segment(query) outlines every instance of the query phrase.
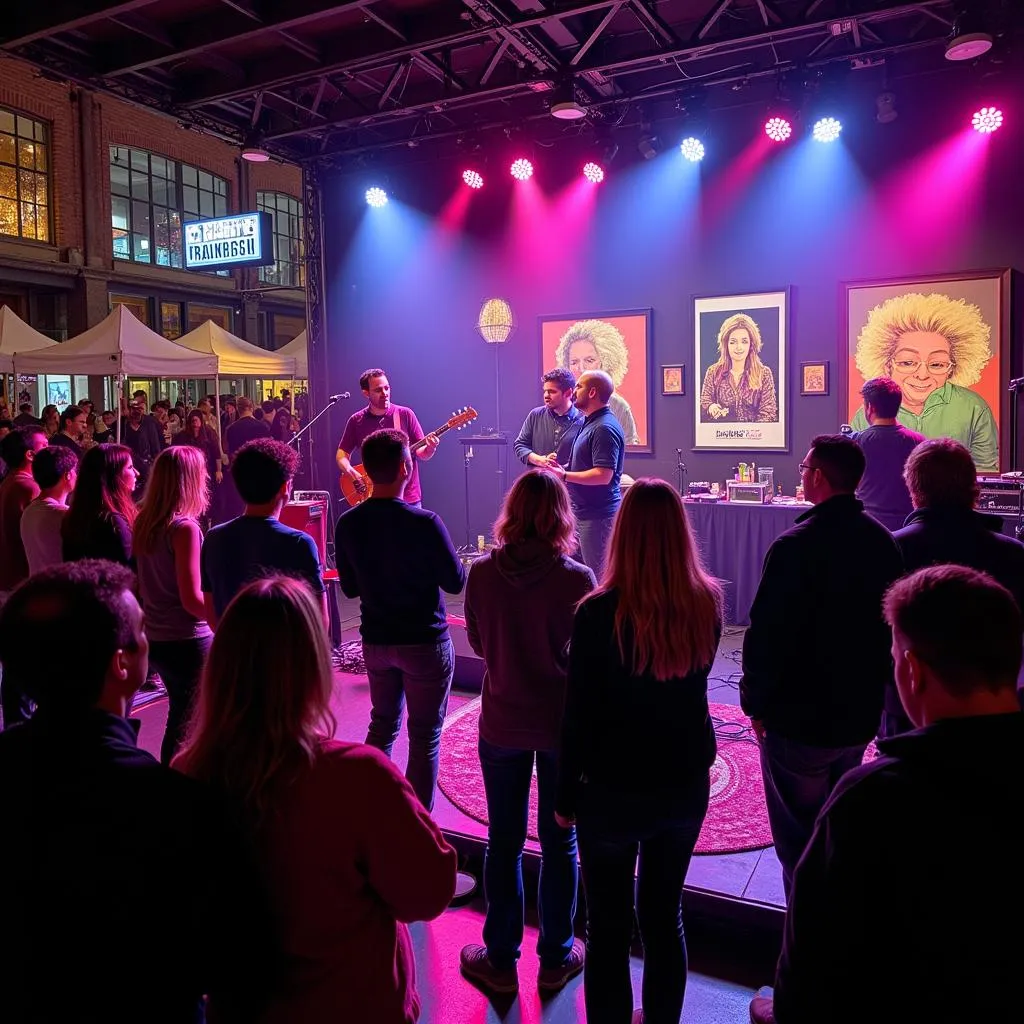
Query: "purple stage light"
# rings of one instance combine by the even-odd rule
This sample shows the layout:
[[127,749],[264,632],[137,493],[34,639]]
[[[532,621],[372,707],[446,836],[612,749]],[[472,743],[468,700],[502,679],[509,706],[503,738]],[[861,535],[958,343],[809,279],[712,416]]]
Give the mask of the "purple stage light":
[[482,177],[476,170],[468,169],[462,173],[462,179],[467,186],[473,189],[479,189],[483,187],[484,182]]
[[1003,124],[1003,114],[1001,110],[993,106],[988,106],[980,109],[973,114],[972,125],[975,131],[984,134],[989,134],[997,130]]
[[699,162],[704,158],[705,152],[705,148],[702,142],[698,139],[694,137],[688,137],[681,142],[680,149],[681,153],[684,158],[691,162]]
[[790,121],[783,117],[777,116],[772,116],[764,123],[764,131],[768,138],[775,142],[782,142],[788,139],[791,135],[793,130]]
[[593,161],[588,161],[583,168],[583,174],[587,181],[596,184],[600,183],[604,180],[605,174],[604,170],[599,164]]
[[534,171],[532,163],[526,158],[518,158],[512,164],[510,170],[511,175],[516,179],[520,181],[528,180],[533,175]]
[[388,201],[387,193],[382,189],[378,187],[370,187],[365,194],[366,202],[372,207],[376,208],[383,207]]

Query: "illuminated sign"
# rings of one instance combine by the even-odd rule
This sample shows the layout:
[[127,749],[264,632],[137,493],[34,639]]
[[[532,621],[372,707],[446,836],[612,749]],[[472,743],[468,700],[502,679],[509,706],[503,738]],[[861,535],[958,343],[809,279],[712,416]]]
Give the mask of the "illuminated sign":
[[270,213],[254,212],[213,219],[184,223],[183,227],[185,268],[192,270],[218,269],[235,266],[262,266],[274,263],[271,218]]

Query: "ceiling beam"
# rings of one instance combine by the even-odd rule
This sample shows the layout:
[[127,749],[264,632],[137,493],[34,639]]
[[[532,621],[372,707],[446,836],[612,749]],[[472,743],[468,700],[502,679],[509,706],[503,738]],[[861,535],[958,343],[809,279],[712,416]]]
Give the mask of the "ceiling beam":
[[643,25],[650,30],[652,34],[666,44],[677,46],[681,44],[679,38],[670,26],[648,6],[645,0],[631,0],[631,6],[634,14]]
[[133,12],[126,12],[111,17],[110,20],[117,24],[162,46],[173,47],[173,41],[165,28],[147,17]]
[[55,34],[75,31],[112,17],[131,13],[157,2],[157,0],[49,0],[49,2],[26,3],[7,5],[0,27],[0,48],[15,48]]
[[619,13],[627,0],[622,0],[608,9],[588,37],[580,46],[569,61],[570,66],[574,67],[578,65]]

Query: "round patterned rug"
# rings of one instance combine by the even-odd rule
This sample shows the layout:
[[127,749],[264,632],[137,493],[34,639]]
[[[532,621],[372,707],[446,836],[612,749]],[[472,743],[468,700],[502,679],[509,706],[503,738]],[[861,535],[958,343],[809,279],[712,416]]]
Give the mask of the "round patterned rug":
[[[696,848],[697,854],[725,854],[771,846],[772,840],[765,803],[758,751],[748,719],[737,706],[712,703],[710,709],[718,740],[718,753],[711,771],[711,796],[709,808]],[[487,825],[487,807],[477,748],[480,699],[475,698],[447,718],[442,736],[438,784],[448,799],[466,815]],[[535,778],[531,788],[528,833],[531,839],[537,839],[537,795]]]

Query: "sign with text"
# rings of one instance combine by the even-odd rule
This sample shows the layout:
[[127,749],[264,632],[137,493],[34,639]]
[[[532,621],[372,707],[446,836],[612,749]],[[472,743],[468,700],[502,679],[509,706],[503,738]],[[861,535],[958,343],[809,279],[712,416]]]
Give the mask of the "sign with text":
[[263,212],[253,212],[212,219],[185,223],[183,227],[185,267],[191,270],[221,269],[236,266],[262,266],[274,263],[271,215]]

